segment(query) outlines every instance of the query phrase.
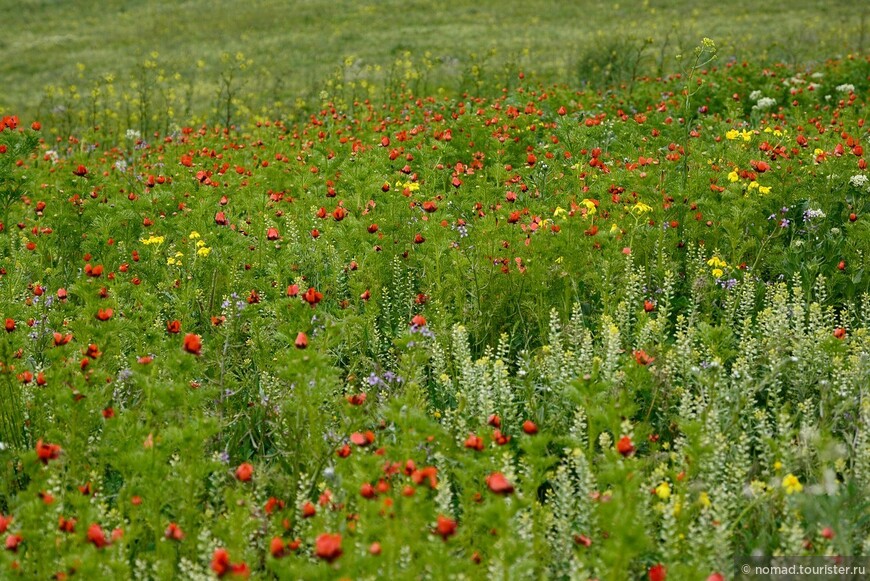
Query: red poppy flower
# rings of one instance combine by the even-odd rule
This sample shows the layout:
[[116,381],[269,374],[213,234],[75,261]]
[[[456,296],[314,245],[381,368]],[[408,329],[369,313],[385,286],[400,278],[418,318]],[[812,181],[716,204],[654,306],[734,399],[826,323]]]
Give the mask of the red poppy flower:
[[71,341],[74,336],[70,333],[64,335],[55,331],[53,335],[54,341],[54,346],[60,346],[65,345]]
[[411,321],[411,324],[418,327],[422,327],[426,325],[427,322],[424,316],[418,314],[413,317]]
[[484,448],[484,442],[482,438],[474,434],[469,434],[468,438],[464,441],[464,447],[478,451],[482,451]]
[[23,540],[23,536],[16,534],[11,534],[6,537],[5,544],[5,550],[12,552],[16,552],[20,544]]
[[536,424],[531,420],[527,420],[523,423],[522,428],[525,433],[529,435],[534,435],[538,433],[538,428]]
[[280,236],[277,228],[272,227],[267,229],[267,240],[274,241],[278,240]]
[[368,301],[371,297],[371,295],[370,290],[366,289],[360,296],[360,300]]
[[486,482],[491,491],[498,494],[508,495],[514,493],[514,487],[501,472],[495,472],[486,477]]
[[368,232],[372,234],[376,233],[379,229],[379,228],[378,224],[374,223],[367,228]]
[[79,165],[73,170],[73,174],[77,176],[82,177],[87,176],[88,172],[87,168],[83,165]]
[[437,210],[437,206],[434,202],[430,201],[427,201],[423,202],[422,207],[425,212],[430,213],[434,212]]
[[506,444],[511,440],[511,436],[503,434],[500,429],[493,430],[493,439],[497,445],[501,446]]
[[171,522],[167,527],[164,533],[165,538],[171,540],[177,541],[181,541],[184,537],[184,533],[176,523]]
[[337,450],[336,454],[341,458],[346,458],[351,454],[352,450],[349,445],[345,444],[342,447]]
[[199,335],[189,333],[185,336],[183,345],[183,349],[187,352],[197,356],[201,355],[201,351],[202,347],[201,338]]
[[707,577],[706,581],[725,581],[725,577],[720,573],[719,572],[715,572],[713,573]]
[[841,340],[845,338],[847,333],[845,329],[843,328],[836,328],[833,332],[833,336],[837,339]]
[[374,498],[376,496],[376,492],[374,488],[370,483],[366,482],[361,485],[360,489],[360,493],[363,498],[370,499]]
[[308,518],[313,517],[316,513],[316,508],[310,501],[306,501],[302,507],[301,511],[303,518]]
[[358,394],[354,394],[346,397],[347,401],[352,405],[358,406],[364,404],[367,398],[367,394],[363,393]]
[[375,437],[374,433],[370,431],[363,433],[356,432],[350,435],[350,441],[354,444],[361,447],[367,446],[375,441]]
[[247,482],[251,480],[253,475],[254,469],[253,465],[249,463],[245,462],[238,466],[235,472],[235,476],[239,481],[243,482]]
[[287,287],[286,296],[291,297],[295,297],[298,295],[299,291],[299,285],[295,284],[292,284]]
[[433,466],[428,466],[419,470],[415,470],[410,474],[411,479],[415,484],[420,485],[424,480],[428,480],[429,488],[436,489],[438,484],[437,475],[437,468]]
[[224,226],[228,224],[228,220],[225,213],[222,211],[220,211],[215,214],[214,220],[217,225]]
[[270,542],[270,553],[275,559],[281,558],[287,554],[287,546],[283,540],[279,537],[273,537]]
[[36,450],[38,458],[43,464],[47,464],[51,460],[57,459],[59,456],[62,448],[56,444],[43,443],[42,439],[39,439],[36,445]]
[[316,538],[315,543],[315,555],[319,558],[331,563],[341,556],[343,552],[341,547],[342,539],[340,534],[323,533]]
[[636,350],[632,352],[636,361],[639,365],[646,366],[652,363],[656,358],[649,355],[643,350]]
[[592,542],[591,538],[581,534],[574,535],[574,540],[575,544],[582,545],[585,547],[591,546]]
[[211,566],[212,571],[220,578],[230,571],[231,565],[228,551],[223,548],[219,548],[214,551]]
[[421,244],[425,242],[425,238],[419,233],[416,233],[413,241],[415,245],[416,244]]
[[648,572],[648,577],[649,581],[666,581],[666,568],[660,563],[651,567]]
[[343,207],[339,206],[332,212],[332,216],[335,221],[340,221],[344,219],[347,215],[347,211]]
[[5,533],[13,520],[13,516],[5,516],[0,512],[0,534]]
[[616,447],[617,451],[624,457],[627,457],[633,454],[635,450],[635,448],[629,436],[624,435],[618,440]]
[[308,339],[307,335],[303,332],[299,332],[295,340],[294,344],[297,349],[303,349],[307,348],[308,344]]
[[87,350],[84,354],[92,359],[98,359],[103,354],[100,350],[96,343],[90,343]]
[[500,418],[497,414],[493,414],[491,415],[490,415],[487,421],[488,425],[489,425],[496,428],[500,428],[501,426],[501,422]]
[[97,315],[96,313],[96,318],[101,321],[106,321],[112,318],[113,314],[114,314],[113,309],[109,308],[107,309],[99,309]]
[[71,533],[75,532],[75,527],[77,520],[73,518],[68,519],[62,516],[59,516],[58,523],[58,530],[62,532]]
[[181,323],[177,319],[172,321],[168,321],[166,325],[168,333],[172,334],[176,334],[180,332],[181,328]]
[[645,300],[644,303],[644,311],[648,313],[654,311],[655,309],[655,303],[649,300]]
[[101,549],[109,545],[110,544],[103,530],[99,524],[95,523],[90,525],[87,531],[87,541],[93,544],[96,548]]
[[5,321],[5,330],[10,333],[14,331],[16,327],[16,323],[15,323],[14,319],[8,318]]
[[313,307],[323,299],[323,294],[317,291],[314,287],[310,287],[303,295],[302,298]]
[[448,538],[456,534],[457,525],[456,521],[440,514],[437,518],[436,526],[434,533],[439,535],[446,542]]
[[285,506],[285,502],[273,496],[268,499],[264,506],[264,511],[269,515],[273,514],[277,510],[282,510]]
[[56,294],[59,300],[66,300],[68,295],[68,294],[65,288],[59,288]]

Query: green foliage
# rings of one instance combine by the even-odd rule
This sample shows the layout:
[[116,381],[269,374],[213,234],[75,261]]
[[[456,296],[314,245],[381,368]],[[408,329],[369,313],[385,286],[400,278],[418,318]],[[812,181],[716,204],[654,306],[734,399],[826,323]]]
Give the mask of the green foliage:
[[309,116],[295,123],[259,114],[247,93],[254,59],[228,52],[211,113],[193,113],[156,56],[149,56],[127,98],[111,104],[108,79],[86,104],[73,97],[50,129],[76,132],[58,140],[5,123],[0,135],[0,186],[6,201],[0,270],[0,532],[5,540],[0,569],[38,579],[71,573],[89,578],[203,578],[248,572],[258,578],[641,578],[661,562],[673,578],[704,578],[716,570],[730,576],[733,556],[758,553],[791,555],[864,554],[870,546],[870,469],[868,216],[866,58],[835,59],[810,68],[724,60],[728,45],[704,41],[676,74],[645,78],[656,44],[626,40],[606,80],[587,62],[588,86],[542,83],[487,54],[468,61],[459,97],[425,93],[435,61],[395,48],[396,62],[376,90],[361,81],[366,65],[351,58],[325,86]]

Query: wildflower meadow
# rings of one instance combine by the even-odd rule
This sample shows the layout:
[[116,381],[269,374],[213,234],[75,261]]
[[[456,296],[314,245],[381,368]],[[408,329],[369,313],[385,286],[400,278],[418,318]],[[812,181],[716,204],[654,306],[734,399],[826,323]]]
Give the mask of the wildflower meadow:
[[870,556],[870,127],[870,55],[820,43],[829,55],[743,55],[703,35],[677,42],[664,34],[572,60],[570,76],[522,62],[399,51],[385,67],[342,54],[308,86],[283,92],[275,77],[257,85],[257,57],[227,51],[193,81],[154,51],[123,73],[83,64],[28,104],[0,108],[0,548],[0,578],[45,579],[708,579],[734,579],[736,556]]

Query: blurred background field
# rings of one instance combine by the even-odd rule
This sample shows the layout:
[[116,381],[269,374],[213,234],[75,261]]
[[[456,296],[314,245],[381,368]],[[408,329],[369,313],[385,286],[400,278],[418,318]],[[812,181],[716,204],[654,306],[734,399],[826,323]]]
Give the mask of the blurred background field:
[[[165,122],[180,119],[219,122],[246,112],[273,118],[291,118],[319,106],[324,96],[338,91],[353,99],[373,96],[404,86],[418,94],[470,90],[485,82],[490,87],[509,83],[519,69],[546,82],[602,86],[619,83],[639,74],[657,75],[676,70],[675,56],[692,48],[705,36],[716,41],[722,59],[803,64],[867,51],[869,1],[796,0],[761,3],[745,0],[728,0],[703,4],[687,0],[534,2],[521,0],[432,2],[419,0],[356,1],[352,0],[253,0],[242,3],[229,0],[144,1],[122,0],[0,0],[0,12],[8,16],[0,40],[0,111],[32,117],[54,116],[58,124],[78,125],[88,108],[94,115],[107,109],[138,118],[154,113],[141,108],[160,108]],[[75,109],[81,119],[64,119]]]

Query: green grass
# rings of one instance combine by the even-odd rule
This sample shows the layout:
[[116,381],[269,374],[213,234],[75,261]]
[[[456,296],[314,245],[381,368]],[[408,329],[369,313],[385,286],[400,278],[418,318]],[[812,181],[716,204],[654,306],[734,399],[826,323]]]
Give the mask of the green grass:
[[[389,0],[381,2],[255,0],[242,4],[228,0],[67,2],[1,0],[0,12],[15,15],[0,38],[0,76],[6,89],[0,93],[0,110],[32,115],[56,104],[44,98],[46,87],[76,85],[81,92],[94,77],[110,73],[123,78],[157,51],[161,70],[181,72],[195,89],[191,108],[199,114],[214,106],[221,66],[221,53],[242,53],[253,62],[243,79],[252,91],[282,102],[316,94],[323,82],[348,56],[358,60],[357,76],[378,82],[407,50],[418,60],[428,53],[433,66],[426,84],[454,89],[466,88],[473,65],[498,70],[504,64],[514,65],[550,80],[575,84],[591,77],[605,77],[608,61],[624,67],[626,49],[644,37],[656,38],[644,55],[642,71],[674,70],[674,56],[706,36],[715,39],[724,59],[753,57],[754,61],[804,62],[866,50],[866,2],[832,2],[809,0],[765,4],[763,9],[747,0],[730,0],[699,8],[695,2],[680,0],[612,3],[608,1],[538,2],[511,0],[484,3],[460,0],[435,10],[430,2]],[[617,81],[624,71],[611,71]]]

